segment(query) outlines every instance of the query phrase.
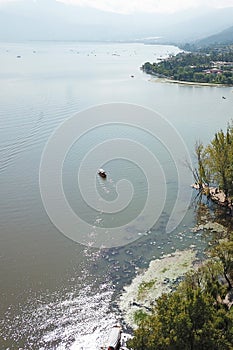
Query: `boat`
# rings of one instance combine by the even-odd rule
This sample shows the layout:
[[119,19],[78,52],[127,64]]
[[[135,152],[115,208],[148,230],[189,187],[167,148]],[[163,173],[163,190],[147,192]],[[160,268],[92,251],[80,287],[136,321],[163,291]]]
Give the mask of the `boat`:
[[106,172],[104,171],[106,170],[100,169],[98,171],[98,175],[103,178],[106,178],[107,176]]
[[121,326],[117,325],[116,325],[112,327],[110,332],[109,335],[107,343],[107,350],[119,350],[121,345],[121,333],[122,331]]

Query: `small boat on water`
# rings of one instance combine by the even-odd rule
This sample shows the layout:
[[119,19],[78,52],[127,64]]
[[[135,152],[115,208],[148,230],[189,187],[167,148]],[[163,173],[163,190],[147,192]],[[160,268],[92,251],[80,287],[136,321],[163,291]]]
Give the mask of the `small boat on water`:
[[107,346],[107,350],[119,350],[121,345],[121,333],[122,331],[121,326],[116,325],[112,327],[111,330],[109,334]]
[[106,172],[102,169],[99,169],[98,171],[98,175],[103,178],[106,178],[107,176]]
[[119,324],[117,324],[111,328],[108,337],[108,339],[106,345],[100,349],[109,350],[130,350],[127,346],[127,341],[133,337],[129,334],[125,333],[123,333],[122,328]]

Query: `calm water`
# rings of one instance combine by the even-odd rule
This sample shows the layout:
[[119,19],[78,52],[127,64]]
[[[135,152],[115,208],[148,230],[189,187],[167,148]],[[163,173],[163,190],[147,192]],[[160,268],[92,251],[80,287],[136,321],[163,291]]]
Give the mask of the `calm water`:
[[[118,217],[92,214],[87,206],[81,201],[76,182],[76,170],[85,155],[96,142],[102,142],[107,138],[133,138],[147,146],[155,154],[166,171],[168,192],[165,208],[157,224],[148,232],[140,232],[140,239],[124,247],[101,250],[83,246],[68,239],[57,230],[48,217],[42,203],[39,187],[39,168],[41,155],[48,138],[57,126],[74,114],[91,106],[113,102],[133,103],[153,109],[168,119],[180,133],[191,153],[197,139],[208,142],[216,130],[224,128],[233,115],[233,97],[232,88],[189,87],[148,81],[150,77],[142,73],[139,68],[146,61],[154,61],[159,57],[178,52],[177,48],[170,46],[146,46],[139,44],[43,43],[10,44],[2,43],[0,47],[0,176],[1,180],[0,207],[1,218],[0,249],[0,296],[0,349],[77,349],[88,344],[92,350],[96,344],[101,345],[107,328],[121,316],[115,302],[124,285],[130,282],[135,273],[135,268],[146,267],[151,259],[173,251],[195,245],[201,252],[204,246],[201,237],[191,234],[188,228],[195,224],[195,212],[191,207],[180,226],[170,234],[165,233],[165,228],[177,191],[177,177],[171,161],[158,144],[147,135],[125,126],[111,127],[89,133],[70,150],[65,161],[63,178],[66,195],[73,209],[81,214],[93,227],[107,223],[117,224]],[[123,176],[131,181],[135,189],[135,196],[125,215],[120,220],[133,217],[142,206],[146,197],[146,180],[142,173],[132,164],[123,160],[116,159],[106,165],[106,169],[112,174],[105,184],[97,179],[97,189],[105,200],[113,200],[116,196],[116,184]],[[180,231],[184,233],[181,240]]]

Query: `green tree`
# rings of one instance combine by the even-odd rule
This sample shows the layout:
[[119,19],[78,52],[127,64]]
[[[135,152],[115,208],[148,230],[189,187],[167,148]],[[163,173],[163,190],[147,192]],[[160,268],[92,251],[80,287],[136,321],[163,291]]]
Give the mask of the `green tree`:
[[193,170],[193,174],[196,181],[201,185],[204,183],[208,184],[213,183],[223,190],[228,200],[233,196],[233,125],[229,124],[225,133],[221,130],[215,134],[214,139],[205,148],[202,143],[197,143],[195,149],[197,157],[198,164],[198,168]]
[[203,185],[203,183],[209,185],[210,179],[209,180],[209,175],[207,167],[205,167],[205,158],[204,147],[203,143],[199,142],[197,142],[195,146],[195,153],[197,157],[198,165],[198,169],[194,169],[195,175],[195,179],[198,183],[201,188]]
[[[134,334],[134,338],[130,340],[128,345],[134,350],[220,350],[233,350],[233,310],[228,310],[221,301],[222,298],[225,294],[225,289],[219,282],[219,278],[221,271],[221,266],[218,261],[213,260],[207,262],[195,272],[188,273],[184,281],[180,284],[175,292],[163,295],[158,299],[157,304],[152,314],[142,320]],[[229,255],[224,257],[224,262],[228,267],[228,271],[233,268],[229,263],[231,256],[231,248]]]
[[232,164],[233,158],[232,159],[233,151],[233,135],[232,126],[228,128],[226,134],[222,130],[216,133],[214,138],[211,142],[206,148],[205,167],[212,176],[212,181],[216,183],[223,189],[224,193],[228,196],[229,192],[232,192],[233,176],[232,168]]
[[231,279],[232,275],[233,267],[233,241],[227,241],[227,240],[220,243],[215,247],[213,249],[211,253],[212,256],[220,261],[222,265],[223,271],[224,276],[228,284],[229,289],[232,289],[233,287]]

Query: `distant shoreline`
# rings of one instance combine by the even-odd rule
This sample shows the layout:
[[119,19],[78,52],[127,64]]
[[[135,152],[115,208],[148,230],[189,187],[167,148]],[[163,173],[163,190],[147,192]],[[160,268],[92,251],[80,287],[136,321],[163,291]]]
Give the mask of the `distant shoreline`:
[[233,85],[220,84],[208,83],[195,82],[187,81],[183,81],[166,78],[162,78],[156,77],[158,78],[154,77],[156,78],[152,78],[148,81],[162,83],[168,83],[184,85],[191,86],[199,86],[216,87],[233,87]]

